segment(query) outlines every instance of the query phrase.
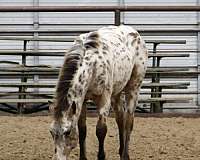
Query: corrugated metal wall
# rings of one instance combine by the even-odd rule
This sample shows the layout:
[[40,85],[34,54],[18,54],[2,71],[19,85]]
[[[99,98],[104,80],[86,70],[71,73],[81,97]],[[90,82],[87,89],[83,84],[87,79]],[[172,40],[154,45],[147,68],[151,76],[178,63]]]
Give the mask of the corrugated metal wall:
[[[109,12],[105,13],[74,13],[42,12],[38,14],[30,13],[0,13],[0,29],[35,29],[34,23],[38,23],[37,29],[66,29],[75,28],[80,30],[84,28],[91,29],[98,28],[102,26],[114,24],[114,14]],[[159,28],[168,29],[194,29],[199,27],[197,23],[198,17],[196,12],[129,12],[127,13],[122,13],[122,23],[130,25],[137,29],[161,29]],[[199,0],[150,0],[101,0],[103,1],[95,0],[26,0],[1,0],[0,5],[34,5],[49,6],[72,5],[120,5],[118,4],[127,5],[196,5]],[[169,39],[183,40],[187,41],[186,45],[159,45],[158,49],[164,50],[168,49],[179,50],[197,50],[197,35],[181,33],[177,34],[171,33],[167,35],[163,35],[163,33],[157,33],[156,35],[149,33],[148,35],[144,35],[144,40],[158,39],[171,40]],[[161,66],[197,66],[197,53],[191,53],[189,58],[166,58],[161,61]],[[44,42],[39,42],[38,46],[36,42],[30,42],[27,49],[36,49],[46,51],[51,50],[60,50],[62,51],[68,47],[72,43]],[[59,65],[62,64],[62,58],[48,57],[41,57],[38,59],[30,56],[27,63],[32,64],[36,63],[43,64]],[[0,41],[0,50],[22,50],[23,47],[22,42],[16,41]],[[190,84],[188,91],[197,91],[197,78],[189,78]],[[21,56],[1,56],[1,59],[21,62]],[[164,79],[163,81],[168,81],[172,82],[177,81],[185,81],[185,79]],[[192,95],[196,100],[191,104],[196,106],[197,95]],[[149,61],[149,65],[151,65],[151,58]],[[151,45],[147,46],[152,49]],[[57,37],[55,36],[51,38]]]

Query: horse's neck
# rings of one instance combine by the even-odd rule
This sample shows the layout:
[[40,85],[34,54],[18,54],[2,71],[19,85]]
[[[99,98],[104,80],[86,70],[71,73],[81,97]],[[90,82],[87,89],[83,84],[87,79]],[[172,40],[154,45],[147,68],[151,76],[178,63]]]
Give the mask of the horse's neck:
[[72,83],[71,88],[70,88],[68,93],[72,99],[72,101],[74,101],[80,105],[82,105],[84,101],[86,93],[87,93],[90,82],[91,82],[93,69],[92,70],[91,66],[85,64],[81,64],[83,65],[78,69],[76,74],[74,76]]

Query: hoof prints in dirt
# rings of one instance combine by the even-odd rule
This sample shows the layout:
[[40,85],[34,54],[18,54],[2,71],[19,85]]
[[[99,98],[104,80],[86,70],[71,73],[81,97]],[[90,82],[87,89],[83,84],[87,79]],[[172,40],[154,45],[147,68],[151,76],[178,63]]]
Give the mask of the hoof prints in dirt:
[[[165,160],[196,160],[200,159],[200,118],[140,118],[136,117],[135,120],[134,130],[131,138],[130,149],[130,158],[136,160],[158,160],[156,159]],[[0,160],[51,160],[53,152],[53,146],[50,134],[49,133],[49,127],[51,120],[51,118],[47,116],[29,117],[21,117],[1,116],[0,119]],[[118,130],[114,118],[108,118],[108,131],[105,143],[105,147],[107,159],[112,160],[119,160],[118,151]],[[98,146],[95,134],[96,118],[87,118],[88,133],[87,137],[87,150],[88,160],[92,160],[96,159]],[[70,160],[79,160],[79,151],[77,147],[71,154]]]

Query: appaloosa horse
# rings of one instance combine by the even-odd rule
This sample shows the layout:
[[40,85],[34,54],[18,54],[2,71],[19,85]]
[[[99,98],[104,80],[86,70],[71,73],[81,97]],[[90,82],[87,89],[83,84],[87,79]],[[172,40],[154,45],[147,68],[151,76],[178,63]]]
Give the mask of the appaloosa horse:
[[[105,160],[104,141],[107,131],[106,119],[112,106],[115,112],[115,116],[119,131],[120,146],[119,150],[120,158],[122,160],[129,160],[129,155],[128,150],[131,132],[133,127],[134,113],[136,106],[139,92],[146,70],[146,62],[148,58],[148,52],[144,42],[137,31],[128,26],[123,26],[115,26],[105,27],[93,32],[80,35],[76,40],[72,48],[66,53],[64,63],[60,72],[56,90],[56,95],[53,103],[50,107],[53,111],[54,115],[54,119],[51,125],[50,129],[55,145],[55,152],[54,159],[63,160],[68,159],[71,150],[76,147],[79,138],[80,152],[80,160],[86,160],[86,145],[85,141],[86,135],[86,106],[84,102],[87,100],[93,100],[97,107],[99,117],[96,128],[96,135],[99,141],[98,160]],[[125,106],[122,100],[122,91],[124,93],[123,97],[125,97]]]

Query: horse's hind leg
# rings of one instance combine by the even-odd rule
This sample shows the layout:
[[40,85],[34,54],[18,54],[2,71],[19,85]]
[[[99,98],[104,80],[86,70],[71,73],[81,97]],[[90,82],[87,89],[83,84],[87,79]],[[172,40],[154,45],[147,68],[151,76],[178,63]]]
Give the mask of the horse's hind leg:
[[106,118],[104,116],[100,115],[99,118],[98,123],[97,121],[96,131],[96,135],[98,139],[99,143],[98,159],[99,160],[104,160],[105,158],[104,143],[104,142],[107,132]]
[[79,133],[79,137],[80,153],[80,160],[87,160],[86,155],[86,142],[85,142],[87,129],[86,126],[86,106],[84,102],[82,109],[81,114],[79,118],[78,125]]
[[143,79],[145,74],[145,70],[144,66],[136,65],[135,66],[133,70],[131,78],[128,83],[125,89],[126,105],[124,119],[124,147],[122,155],[121,160],[129,160],[129,151],[128,153],[130,137],[133,127],[134,115],[134,111],[135,111],[138,99],[139,92],[141,85]]
[[[99,111],[99,117],[96,127],[96,135],[98,139],[99,143],[98,160],[103,160],[105,159],[104,142],[107,132],[106,118],[108,114],[107,111],[108,113],[111,104],[110,100],[111,94],[110,94],[107,92],[105,92],[102,96],[96,99],[96,103]],[[105,108],[106,110],[104,113]],[[105,113],[107,114],[104,114]]]
[[123,99],[122,101],[121,97],[122,99],[121,94],[118,95],[112,98],[112,106],[114,109],[116,122],[117,122],[119,133],[119,137],[120,145],[119,152],[121,158],[122,154],[124,146],[124,140],[123,136],[124,132],[124,108]]

